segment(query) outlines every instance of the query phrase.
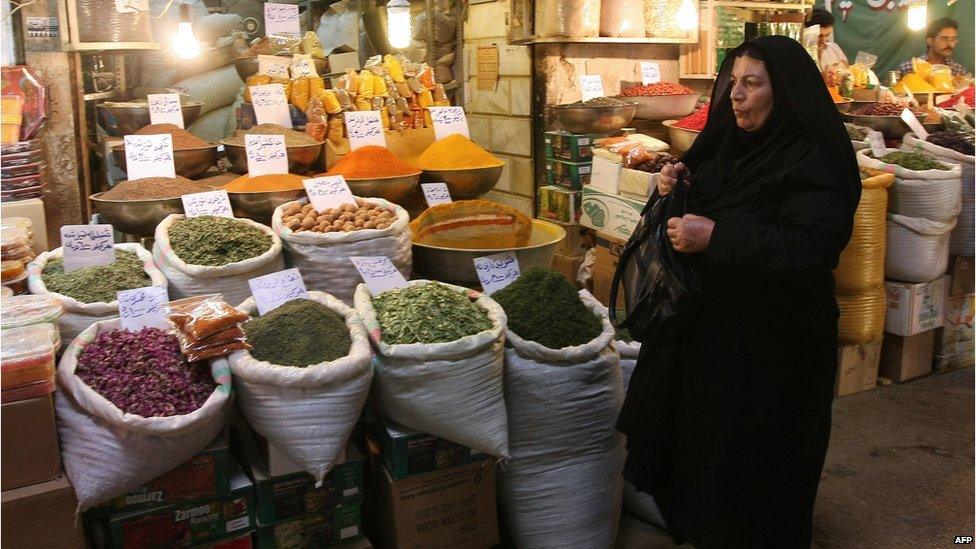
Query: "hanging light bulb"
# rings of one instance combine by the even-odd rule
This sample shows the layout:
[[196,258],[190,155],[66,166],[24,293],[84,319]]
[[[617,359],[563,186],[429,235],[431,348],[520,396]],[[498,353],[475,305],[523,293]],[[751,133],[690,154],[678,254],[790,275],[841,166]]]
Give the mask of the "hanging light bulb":
[[193,32],[190,17],[190,6],[187,4],[180,4],[180,18],[177,31],[173,38],[172,46],[174,54],[181,59],[188,59],[196,57],[200,54],[200,46],[198,41]]
[[698,13],[694,3],[692,0],[683,0],[676,14],[676,21],[677,25],[681,30],[688,31],[692,31],[698,27]]
[[907,26],[910,30],[917,31],[924,29],[927,24],[927,9],[926,0],[914,1],[909,7],[907,11]]
[[390,46],[396,49],[403,49],[409,46],[411,35],[411,26],[410,5],[408,0],[390,0],[387,5],[387,30]]

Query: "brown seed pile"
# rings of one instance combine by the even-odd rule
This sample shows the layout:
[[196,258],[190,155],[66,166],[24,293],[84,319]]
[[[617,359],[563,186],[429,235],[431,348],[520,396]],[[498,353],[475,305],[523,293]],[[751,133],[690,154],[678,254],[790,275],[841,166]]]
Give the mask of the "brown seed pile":
[[320,212],[314,209],[310,204],[302,205],[298,203],[293,203],[286,208],[283,214],[283,223],[295,232],[307,231],[320,233],[339,232],[351,232],[366,229],[386,229],[397,220],[395,212],[380,206],[360,200],[357,206],[346,204],[338,208],[330,208]]
[[134,180],[122,181],[110,190],[102,194],[101,198],[106,200],[123,201],[155,200],[177,198],[183,195],[209,191],[213,190],[212,188],[197,182],[181,177],[170,178],[162,177],[151,177]]
[[223,142],[231,145],[244,146],[245,142],[244,135],[283,135],[285,138],[285,143],[286,147],[317,145],[320,143],[307,134],[283,127],[279,125],[270,123],[256,125],[245,131],[239,131],[232,137]]
[[193,134],[173,124],[153,124],[144,127],[137,131],[135,135],[148,135],[171,134],[172,140],[174,150],[189,149],[213,146],[211,144],[199,138]]

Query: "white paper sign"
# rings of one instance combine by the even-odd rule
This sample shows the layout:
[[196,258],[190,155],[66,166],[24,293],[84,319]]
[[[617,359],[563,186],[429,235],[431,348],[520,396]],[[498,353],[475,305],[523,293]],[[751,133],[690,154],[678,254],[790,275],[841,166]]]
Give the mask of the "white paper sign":
[[245,143],[248,172],[251,177],[269,174],[288,174],[288,167],[287,150],[285,144],[285,137],[281,135],[245,135]]
[[207,215],[232,218],[234,217],[228,194],[226,190],[217,190],[183,195],[181,198],[184,208],[184,212],[187,217],[194,217]]
[[438,204],[452,203],[452,200],[449,189],[446,183],[440,182],[436,183],[422,183],[421,186],[425,199],[429,208]]
[[641,62],[640,64],[641,68],[642,84],[646,86],[646,85],[658,83],[661,81],[660,70],[660,65],[656,62]]
[[296,4],[288,4],[264,3],[265,31],[265,35],[280,34],[301,34],[299,19],[299,6]]
[[266,84],[264,85],[250,86],[252,104],[258,124],[273,123],[288,128],[293,128],[283,84]]
[[592,165],[591,180],[590,184],[613,194],[618,192],[620,173],[622,165],[598,156],[594,156]]
[[923,126],[918,120],[916,116],[907,108],[901,112],[901,119],[906,122],[916,136],[923,141],[927,139],[928,133]]
[[117,292],[120,322],[122,329],[133,331],[137,331],[147,327],[163,329],[169,329],[166,312],[166,306],[169,301],[167,288],[162,286],[150,286]]
[[270,55],[259,54],[257,57],[259,66],[257,74],[288,79],[290,78],[290,67],[292,63],[290,58]]
[[382,292],[407,286],[407,281],[388,257],[364,257],[359,256],[350,258],[373,296],[377,296]]
[[179,94],[175,93],[169,93],[165,94],[147,94],[147,97],[151,124],[173,124],[185,129]]
[[293,268],[262,276],[249,279],[249,285],[260,315],[264,315],[285,303],[294,299],[308,298],[308,294],[300,272],[297,268]]
[[60,233],[63,250],[64,271],[68,272],[84,267],[108,265],[115,262],[114,238],[112,225],[104,224],[102,225],[65,225],[60,228]]
[[365,146],[373,145],[387,147],[381,116],[379,111],[359,111],[357,112],[344,112],[344,118],[349,140],[350,150],[355,150]]
[[291,62],[291,78],[293,79],[305,77],[319,77],[312,58],[308,55],[295,54]]
[[518,261],[513,252],[504,252],[473,259],[475,268],[483,289],[489,295],[504,288],[520,277],[520,271]]
[[343,176],[326,176],[304,179],[303,183],[311,204],[316,211],[321,212],[327,209],[337,208],[345,204],[357,205],[355,198]]
[[600,75],[580,75],[579,79],[582,97],[582,101],[587,101],[591,99],[605,96],[602,83],[602,79]]
[[434,127],[435,136],[435,140],[440,140],[453,134],[459,134],[470,138],[468,126],[465,113],[462,107],[428,107]]
[[132,180],[154,177],[165,177],[172,178],[176,177],[172,141],[172,136],[168,134],[159,134],[155,135],[130,135],[124,136],[127,179]]
[[880,158],[887,154],[887,150],[881,132],[873,132],[868,134],[867,140],[872,150],[872,153],[875,158]]

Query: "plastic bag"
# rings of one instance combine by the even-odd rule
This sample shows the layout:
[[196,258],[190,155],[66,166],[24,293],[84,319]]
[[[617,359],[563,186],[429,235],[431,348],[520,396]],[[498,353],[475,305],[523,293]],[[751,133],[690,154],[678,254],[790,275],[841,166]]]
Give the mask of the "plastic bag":
[[884,274],[886,231],[886,215],[888,207],[888,188],[895,182],[892,174],[878,172],[862,181],[862,192],[858,207],[855,213],[852,235],[847,245],[840,255],[838,264],[834,271],[837,294],[850,295],[868,291],[883,286]]
[[234,351],[250,348],[245,341],[245,335],[239,324],[249,319],[247,314],[234,308],[225,302],[219,294],[187,298],[171,302],[167,306],[168,319],[173,325],[183,353],[189,361],[194,361],[226,355]]

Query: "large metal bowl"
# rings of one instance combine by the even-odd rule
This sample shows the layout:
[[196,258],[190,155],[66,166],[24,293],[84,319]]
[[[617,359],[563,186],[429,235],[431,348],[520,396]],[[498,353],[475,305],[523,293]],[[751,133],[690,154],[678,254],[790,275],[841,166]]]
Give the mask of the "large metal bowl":
[[305,195],[305,189],[292,189],[294,190],[259,192],[228,192],[229,199],[236,215],[244,217],[269,225],[274,211],[280,205],[300,199]]
[[123,233],[142,236],[153,235],[157,225],[170,214],[180,214],[184,213],[182,201],[180,197],[165,199],[137,200],[121,201],[100,199],[104,193],[95,193],[90,198],[96,211],[110,224]]
[[496,184],[504,168],[504,162],[501,165],[482,168],[450,170],[424,170],[421,179],[425,182],[445,182],[453,199],[457,200],[478,198],[490,191]]
[[[305,174],[315,169],[323,150],[323,142],[314,145],[296,146],[286,147],[289,166],[288,173]],[[246,174],[248,170],[247,163],[246,149],[244,145],[229,144],[226,139],[221,141],[224,146],[227,157],[231,164],[230,171],[240,174]]]
[[590,107],[575,105],[561,105],[550,107],[558,125],[563,129],[572,133],[581,134],[607,134],[615,132],[629,125],[635,116],[638,107],[635,102],[627,105],[615,107]]
[[537,219],[532,219],[532,229],[528,245],[517,248],[479,249],[464,249],[433,246],[413,242],[413,270],[426,278],[468,287],[479,287],[480,283],[473,262],[474,258],[497,253],[514,252],[522,272],[534,267],[549,268],[558,245],[566,236],[566,231],[556,224]]
[[418,173],[406,176],[397,176],[384,178],[364,179],[345,179],[354,196],[382,198],[396,204],[403,202],[418,192],[419,187],[420,171]]
[[[259,62],[255,55],[250,57],[238,57],[234,59],[235,68],[241,80],[246,80],[246,78],[257,73],[259,69]],[[329,73],[328,68],[328,63],[326,59],[313,58],[317,74],[321,76]]]
[[679,152],[685,152],[691,147],[700,132],[675,126],[677,120],[666,120],[661,123],[668,128],[669,137],[669,141],[672,149]]
[[[174,150],[174,158],[175,172],[177,176],[193,179],[206,173],[217,161],[217,145],[204,147]],[[126,171],[125,145],[120,145],[112,148],[113,159],[120,170]]]
[[[98,122],[108,135],[118,137],[132,134],[151,123],[148,107],[148,103],[134,102],[125,102],[119,103],[108,102],[97,105],[96,112]],[[203,104],[195,101],[184,101],[182,111],[185,127],[188,127],[199,118],[201,109]]]
[[854,115],[846,113],[842,115],[844,120],[859,126],[867,127],[875,130],[881,132],[886,139],[895,140],[901,139],[904,135],[910,131],[909,126],[898,116],[884,116]]
[[699,96],[693,93],[677,95],[624,97],[620,98],[637,103],[637,109],[635,117],[641,119],[658,120],[685,117],[693,112]]

